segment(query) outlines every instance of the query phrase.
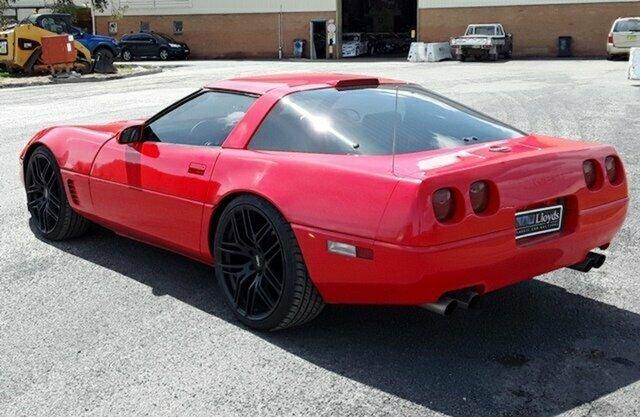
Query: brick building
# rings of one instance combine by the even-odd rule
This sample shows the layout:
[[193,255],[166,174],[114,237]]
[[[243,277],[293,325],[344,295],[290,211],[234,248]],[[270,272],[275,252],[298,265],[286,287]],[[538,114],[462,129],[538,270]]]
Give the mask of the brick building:
[[[501,22],[514,36],[514,56],[555,56],[557,52],[557,37],[572,36],[575,56],[604,56],[606,52],[606,39],[612,23],[619,16],[640,16],[640,0],[381,0],[113,0],[113,8],[124,10],[124,17],[116,21],[109,10],[96,17],[97,31],[102,34],[111,34],[117,37],[142,29],[166,33],[187,42],[192,48],[194,58],[230,58],[251,57],[276,58],[281,46],[284,57],[291,56],[293,39],[300,38],[310,41],[307,55],[335,57],[338,50],[342,32],[388,32],[400,37],[414,37],[424,42],[447,41],[450,37],[462,34],[468,23]],[[331,46],[333,27],[336,27],[335,46]]]

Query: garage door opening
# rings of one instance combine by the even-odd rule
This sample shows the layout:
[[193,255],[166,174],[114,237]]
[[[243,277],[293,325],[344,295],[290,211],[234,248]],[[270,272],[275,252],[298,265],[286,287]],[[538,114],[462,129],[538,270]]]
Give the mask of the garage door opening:
[[327,24],[326,20],[312,20],[310,24],[310,37],[312,40],[310,47],[310,59],[326,59],[327,32],[326,28]]
[[417,26],[418,0],[342,0],[340,6],[342,25],[342,57],[349,58],[363,56],[386,57],[399,57],[406,56],[416,35]]

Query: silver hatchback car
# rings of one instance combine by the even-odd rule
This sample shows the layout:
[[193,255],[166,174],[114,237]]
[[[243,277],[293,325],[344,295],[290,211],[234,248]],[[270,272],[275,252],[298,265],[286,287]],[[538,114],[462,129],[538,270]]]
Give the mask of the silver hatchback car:
[[624,55],[628,55],[632,47],[640,47],[640,17],[626,17],[624,18],[619,18],[614,22],[608,37],[607,50],[609,59],[612,59],[618,56]]

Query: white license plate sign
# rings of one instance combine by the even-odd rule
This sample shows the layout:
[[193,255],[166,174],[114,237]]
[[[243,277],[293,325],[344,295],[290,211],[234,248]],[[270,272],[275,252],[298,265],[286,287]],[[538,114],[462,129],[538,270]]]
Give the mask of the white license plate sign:
[[1,40],[0,41],[0,54],[5,55],[9,54],[8,53],[8,41],[5,39]]
[[515,219],[516,235],[516,239],[539,235],[558,231],[562,229],[563,206],[557,205],[516,213]]

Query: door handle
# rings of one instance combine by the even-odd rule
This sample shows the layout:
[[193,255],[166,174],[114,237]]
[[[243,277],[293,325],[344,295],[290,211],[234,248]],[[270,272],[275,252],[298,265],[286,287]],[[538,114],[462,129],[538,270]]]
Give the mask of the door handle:
[[204,175],[204,174],[206,170],[206,165],[198,163],[192,162],[189,165],[188,173],[196,175]]

